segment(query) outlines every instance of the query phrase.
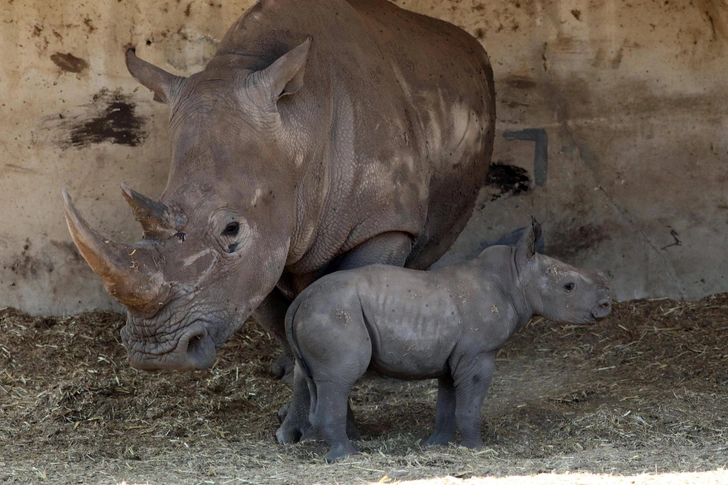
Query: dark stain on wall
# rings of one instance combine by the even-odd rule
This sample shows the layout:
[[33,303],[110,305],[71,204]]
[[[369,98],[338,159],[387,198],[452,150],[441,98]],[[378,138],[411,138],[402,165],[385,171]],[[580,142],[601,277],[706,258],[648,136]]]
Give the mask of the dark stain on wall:
[[490,200],[493,201],[505,196],[518,195],[526,192],[530,190],[530,180],[527,170],[517,166],[500,163],[492,163],[489,168],[486,179],[485,185],[493,188],[495,191],[491,196]]
[[77,57],[69,53],[64,54],[57,52],[50,56],[50,58],[55,64],[65,72],[76,73],[80,73],[89,67],[88,63],[83,59]]
[[533,89],[537,87],[536,82],[532,79],[523,76],[519,76],[513,75],[514,76],[509,76],[505,79],[505,83],[511,88],[524,90]]
[[93,102],[88,107],[89,118],[81,117],[67,120],[63,127],[67,132],[67,137],[64,141],[65,147],[81,148],[88,145],[106,142],[120,145],[135,146],[141,144],[147,135],[144,127],[146,119],[136,114],[136,105],[121,94],[103,91],[93,97]]
[[575,256],[584,251],[595,248],[604,241],[612,239],[604,227],[592,224],[587,224],[578,226],[572,222],[571,224],[566,224],[559,230],[553,231],[550,235],[546,251],[547,255],[569,262],[573,260]]
[[[55,268],[53,263],[50,259],[39,257],[35,257],[31,256],[30,251],[32,243],[29,238],[26,238],[23,248],[19,255],[10,264],[2,266],[4,270],[8,268],[20,279],[36,278],[42,272],[52,273]],[[11,286],[15,286],[14,282]]]
[[69,262],[77,263],[81,264],[85,264],[85,261],[78,250],[75,244],[69,241],[50,240],[50,244],[61,253],[62,253],[64,258]]

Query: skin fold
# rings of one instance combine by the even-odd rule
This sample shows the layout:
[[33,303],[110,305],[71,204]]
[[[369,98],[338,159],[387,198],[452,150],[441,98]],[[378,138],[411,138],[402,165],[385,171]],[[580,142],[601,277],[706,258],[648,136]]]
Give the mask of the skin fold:
[[495,246],[486,249],[474,260],[428,272],[378,265],[328,275],[310,286],[295,300],[286,317],[287,334],[297,360],[295,374],[293,407],[276,434],[280,442],[294,442],[300,425],[296,420],[307,413],[312,427],[309,435],[327,441],[331,448],[324,459],[334,461],[356,452],[346,433],[348,395],[352,386],[367,369],[398,379],[439,379],[435,429],[426,445],[443,445],[455,442],[456,429],[460,430],[463,446],[476,447],[483,445],[480,435],[481,407],[492,378],[496,353],[515,331],[525,325],[535,313],[559,322],[590,323],[609,314],[611,310],[611,290],[605,277],[597,271],[581,270],[535,252],[535,245],[540,235],[540,227],[534,222],[515,247]]

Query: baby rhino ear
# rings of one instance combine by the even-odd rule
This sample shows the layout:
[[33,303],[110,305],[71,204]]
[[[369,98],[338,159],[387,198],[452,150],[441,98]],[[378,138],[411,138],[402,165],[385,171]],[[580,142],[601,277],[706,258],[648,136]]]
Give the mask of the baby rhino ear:
[[541,236],[541,226],[532,216],[532,223],[526,230],[521,237],[516,247],[515,258],[516,268],[520,271],[529,261],[535,254],[536,250],[536,245]]

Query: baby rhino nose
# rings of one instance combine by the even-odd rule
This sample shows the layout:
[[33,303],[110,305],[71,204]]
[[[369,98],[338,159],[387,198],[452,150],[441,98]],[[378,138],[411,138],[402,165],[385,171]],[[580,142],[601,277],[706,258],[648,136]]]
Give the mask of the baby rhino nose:
[[607,316],[611,313],[611,298],[602,298],[597,304],[592,311],[592,315],[596,318],[603,318]]

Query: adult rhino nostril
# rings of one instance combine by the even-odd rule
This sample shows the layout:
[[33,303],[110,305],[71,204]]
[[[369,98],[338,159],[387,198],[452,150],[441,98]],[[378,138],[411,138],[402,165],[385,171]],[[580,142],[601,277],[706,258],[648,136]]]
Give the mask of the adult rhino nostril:
[[197,355],[201,349],[201,346],[204,334],[200,333],[192,336],[188,341],[187,346],[187,351],[186,349],[188,355]]
[[[185,360],[185,367],[188,369],[202,369],[211,367],[215,360],[216,354],[214,342],[204,329],[194,333],[187,339],[186,347],[180,347],[180,352],[184,352]],[[180,345],[185,345],[183,340]]]

